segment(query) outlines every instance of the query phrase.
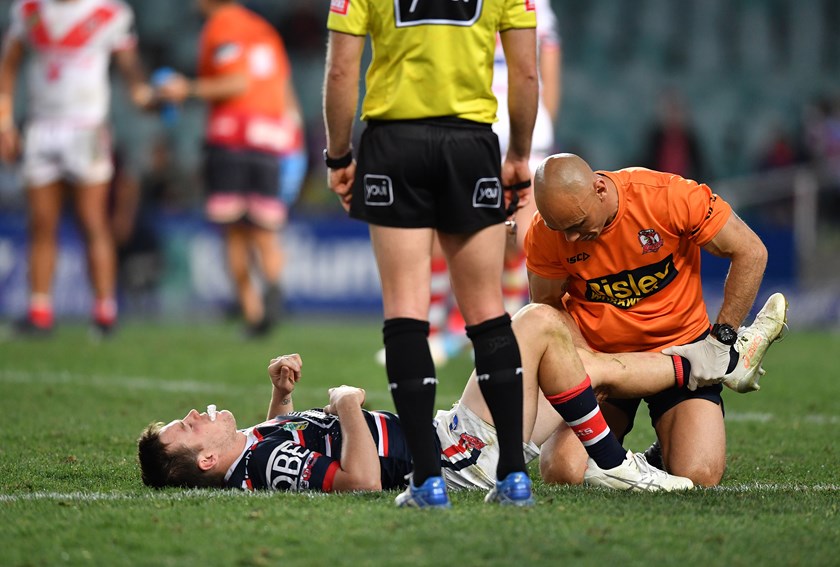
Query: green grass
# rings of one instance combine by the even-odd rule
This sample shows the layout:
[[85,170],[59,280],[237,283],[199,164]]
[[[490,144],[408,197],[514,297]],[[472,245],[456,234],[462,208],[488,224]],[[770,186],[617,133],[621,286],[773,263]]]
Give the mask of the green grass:
[[[721,487],[682,494],[627,494],[575,487],[536,486],[537,506],[523,511],[484,506],[482,492],[455,493],[451,512],[394,509],[392,493],[358,495],[248,494],[231,491],[151,491],[141,485],[135,461],[135,438],[150,420],[170,420],[209,403],[233,410],[242,427],[263,419],[271,389],[265,371],[270,356],[297,351],[304,357],[304,378],[295,394],[298,408],[324,405],[328,386],[345,383],[367,387],[370,408],[392,409],[383,370],[372,361],[380,342],[379,323],[355,322],[329,324],[300,321],[283,328],[266,342],[242,342],[233,326],[210,324],[155,326],[149,323],[128,323],[112,342],[92,343],[82,326],[66,326],[50,341],[0,343],[0,565],[108,564],[165,565],[277,565],[283,563],[361,565],[504,565],[521,564],[610,565],[839,565],[836,545],[840,538],[840,452],[837,431],[840,420],[840,388],[837,369],[840,335],[797,332],[773,347],[764,364],[768,371],[762,391],[742,396],[726,390],[728,471]],[[443,408],[459,396],[472,362],[464,355],[441,370],[438,406]],[[653,438],[643,410],[627,447],[642,450]]]

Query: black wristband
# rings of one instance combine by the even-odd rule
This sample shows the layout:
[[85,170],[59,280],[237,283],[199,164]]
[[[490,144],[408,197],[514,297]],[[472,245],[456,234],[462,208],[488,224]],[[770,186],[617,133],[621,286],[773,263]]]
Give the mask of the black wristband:
[[323,155],[326,166],[331,169],[347,168],[352,163],[353,157],[352,147],[343,157],[334,158],[329,156],[327,149],[323,149]]

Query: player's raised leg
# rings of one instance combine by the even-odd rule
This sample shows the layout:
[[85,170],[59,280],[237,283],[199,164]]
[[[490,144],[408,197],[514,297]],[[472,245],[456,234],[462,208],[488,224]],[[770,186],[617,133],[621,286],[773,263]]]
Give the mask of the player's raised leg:
[[783,332],[787,325],[787,317],[788,303],[784,295],[780,293],[774,293],[768,299],[757,315],[752,325],[738,330],[738,339],[734,346],[739,355],[739,360],[735,369],[724,377],[723,384],[735,391],[741,393],[759,390],[759,380],[764,373],[761,363],[770,345],[781,337]]

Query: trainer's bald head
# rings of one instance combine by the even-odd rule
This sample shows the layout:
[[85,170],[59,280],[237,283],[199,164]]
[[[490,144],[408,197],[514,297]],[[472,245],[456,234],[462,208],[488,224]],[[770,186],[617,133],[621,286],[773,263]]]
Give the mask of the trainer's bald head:
[[595,175],[589,164],[579,156],[569,153],[561,153],[547,157],[537,168],[534,179],[534,197],[537,208],[542,216],[547,220],[555,217],[560,210],[566,210],[570,207],[575,207],[583,197],[592,191]]

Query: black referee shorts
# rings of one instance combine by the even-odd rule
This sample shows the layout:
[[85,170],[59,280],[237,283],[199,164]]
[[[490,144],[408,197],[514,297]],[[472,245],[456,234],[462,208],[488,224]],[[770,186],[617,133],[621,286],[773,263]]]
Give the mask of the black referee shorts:
[[498,138],[489,125],[455,118],[439,118],[411,121],[370,121],[362,135],[353,187],[350,216],[374,225],[408,228],[432,228],[449,233],[471,233],[492,225],[504,222],[504,198],[500,179],[501,159]]

